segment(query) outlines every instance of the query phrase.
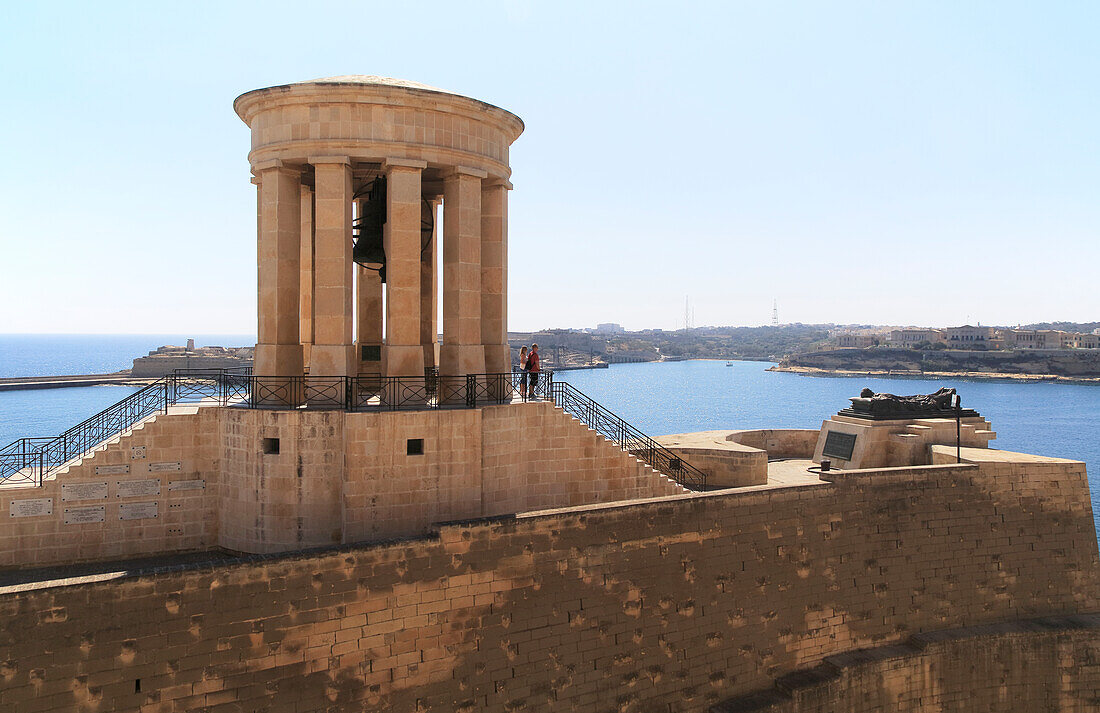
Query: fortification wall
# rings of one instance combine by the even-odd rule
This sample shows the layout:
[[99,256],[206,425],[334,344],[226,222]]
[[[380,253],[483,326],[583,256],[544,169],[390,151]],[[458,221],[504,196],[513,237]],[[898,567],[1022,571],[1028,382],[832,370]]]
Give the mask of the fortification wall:
[[1068,713],[1096,711],[1100,693],[1100,614],[1056,617],[916,635],[904,644],[827,657],[823,665],[782,678],[774,689],[732,699],[714,707],[711,713],[834,713],[941,713],[945,711],[1060,711]]
[[[917,632],[1100,610],[1100,570],[1083,463],[1047,462],[1033,483],[1034,465],[1022,461],[841,472],[819,485],[753,488],[569,509],[443,526],[436,537],[321,553],[254,558],[238,564],[47,589],[0,593],[2,704],[9,710],[71,709],[183,711],[196,709],[279,712],[388,710],[399,711],[702,711],[717,702],[771,686],[775,677],[817,664],[824,656],[902,641]],[[1012,666],[1032,667],[1045,648],[1022,651]],[[966,666],[961,652],[943,656],[941,666]]]
[[[48,480],[43,487],[0,488],[0,544],[0,566],[36,566],[223,547],[238,552],[263,553],[425,534],[437,522],[548,508],[677,494],[687,491],[585,427],[547,402],[468,409],[374,413],[326,411],[282,411],[190,407],[149,419]],[[65,509],[103,506],[103,513],[72,522]],[[13,516],[27,500],[47,501],[50,506],[25,517]],[[64,499],[74,484],[102,486],[78,500]],[[408,454],[409,439],[422,439],[423,455]],[[278,439],[278,452],[265,453],[265,439]]]

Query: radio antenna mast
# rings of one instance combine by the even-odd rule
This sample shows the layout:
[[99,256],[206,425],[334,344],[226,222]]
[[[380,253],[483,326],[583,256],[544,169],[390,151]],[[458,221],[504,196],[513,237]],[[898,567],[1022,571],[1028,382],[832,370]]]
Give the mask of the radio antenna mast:
[[778,312],[777,307],[777,300],[773,300],[772,324],[773,328],[779,326]]

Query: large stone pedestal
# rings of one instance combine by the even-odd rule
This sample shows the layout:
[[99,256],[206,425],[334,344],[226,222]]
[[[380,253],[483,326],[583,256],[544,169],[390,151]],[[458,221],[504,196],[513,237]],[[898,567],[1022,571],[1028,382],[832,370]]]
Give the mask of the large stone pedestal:
[[[931,445],[956,445],[956,420],[947,418],[918,418],[887,420],[873,420],[838,414],[823,422],[812,461],[820,463],[823,458],[830,460],[832,467],[846,469],[913,466],[932,464]],[[987,448],[989,441],[997,438],[989,422],[979,415],[962,417],[960,425],[961,445],[965,447]]]

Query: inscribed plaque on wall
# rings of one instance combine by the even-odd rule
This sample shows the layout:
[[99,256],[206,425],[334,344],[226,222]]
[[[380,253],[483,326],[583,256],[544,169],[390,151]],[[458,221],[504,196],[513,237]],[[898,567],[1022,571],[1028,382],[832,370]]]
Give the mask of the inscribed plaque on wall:
[[12,500],[10,504],[10,517],[32,517],[52,514],[52,498],[40,498],[34,499]]
[[145,480],[117,481],[116,492],[116,497],[122,498],[147,496],[160,494],[160,479],[149,479]]
[[184,490],[205,490],[205,479],[197,479],[192,480],[170,481],[168,487],[169,491]]
[[120,504],[120,520],[130,520],[158,518],[158,502],[140,502],[138,503],[128,503]]
[[131,448],[131,457],[133,460],[146,459],[146,446],[136,446]]
[[108,484],[105,480],[101,482],[88,482],[82,483],[62,484],[61,488],[62,492],[61,501],[68,501],[106,499],[108,496]]
[[64,524],[77,524],[105,522],[105,506],[101,505],[95,506],[83,506],[64,508]]
[[150,463],[148,467],[150,473],[160,472],[179,471],[181,470],[181,462],[162,462],[160,463]]
[[104,474],[111,475],[126,474],[130,472],[130,465],[106,465],[104,466],[96,466],[95,471],[98,476]]
[[822,453],[823,456],[835,457],[844,460],[850,461],[858,437],[854,434],[844,433],[837,431],[827,431],[826,438]]

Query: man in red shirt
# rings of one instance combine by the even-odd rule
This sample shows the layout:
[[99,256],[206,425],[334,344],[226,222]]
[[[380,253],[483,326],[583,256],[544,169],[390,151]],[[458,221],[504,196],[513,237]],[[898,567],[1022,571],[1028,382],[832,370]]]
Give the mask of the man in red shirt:
[[527,358],[527,362],[529,375],[528,398],[533,399],[535,398],[536,387],[538,383],[540,370],[540,363],[537,343],[533,343],[529,354]]

